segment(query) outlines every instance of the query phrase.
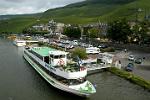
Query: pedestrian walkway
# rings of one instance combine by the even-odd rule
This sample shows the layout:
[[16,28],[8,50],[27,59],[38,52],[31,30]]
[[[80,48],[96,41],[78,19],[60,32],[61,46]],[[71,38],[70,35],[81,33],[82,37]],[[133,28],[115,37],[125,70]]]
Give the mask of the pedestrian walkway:
[[122,51],[118,53],[115,55],[119,58],[128,58],[131,53],[132,52],[126,52]]
[[84,67],[86,67],[88,72],[90,72],[98,70],[105,69],[111,67],[111,65],[106,64],[108,65],[102,64],[88,64]]

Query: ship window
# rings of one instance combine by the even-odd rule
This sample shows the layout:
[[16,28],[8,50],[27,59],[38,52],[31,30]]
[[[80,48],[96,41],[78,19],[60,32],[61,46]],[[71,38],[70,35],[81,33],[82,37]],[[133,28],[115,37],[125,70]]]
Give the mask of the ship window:
[[53,58],[53,55],[50,55],[51,58]]
[[45,56],[47,57],[44,57],[44,63],[45,61],[48,65],[49,63],[49,56]]
[[32,51],[28,51],[38,57],[39,59],[43,60],[43,57],[35,52],[31,50]]
[[54,59],[59,59],[61,57],[59,56],[54,56]]
[[50,55],[50,58],[58,59],[61,58],[65,58],[65,55]]
[[60,55],[60,58],[65,58],[65,55]]
[[51,58],[49,58],[49,64],[51,64]]

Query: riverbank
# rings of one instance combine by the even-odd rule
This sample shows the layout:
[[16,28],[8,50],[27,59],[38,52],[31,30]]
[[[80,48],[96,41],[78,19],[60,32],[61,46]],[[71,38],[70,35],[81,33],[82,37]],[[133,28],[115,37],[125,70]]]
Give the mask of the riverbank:
[[116,68],[114,67],[110,67],[112,68],[108,68],[107,70],[112,73],[125,79],[129,80],[129,81],[138,85],[145,88],[146,90],[147,88],[149,92],[150,90],[150,81],[144,80],[144,79],[129,72],[124,71]]

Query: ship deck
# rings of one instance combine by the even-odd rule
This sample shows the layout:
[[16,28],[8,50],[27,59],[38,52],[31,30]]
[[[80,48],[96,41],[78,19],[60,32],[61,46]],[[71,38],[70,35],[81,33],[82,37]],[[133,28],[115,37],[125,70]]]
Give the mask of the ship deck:
[[35,47],[37,48],[32,48],[32,52],[33,51],[42,56],[49,56],[49,51],[55,51],[55,49],[47,47]]

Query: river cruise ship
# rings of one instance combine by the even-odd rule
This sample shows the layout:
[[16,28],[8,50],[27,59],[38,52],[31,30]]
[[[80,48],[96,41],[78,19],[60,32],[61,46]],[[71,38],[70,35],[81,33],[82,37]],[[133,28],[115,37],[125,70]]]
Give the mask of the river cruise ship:
[[17,39],[13,41],[14,45],[19,46],[17,47],[25,46],[26,45],[26,41],[24,40],[19,40]]
[[77,95],[83,97],[88,97],[92,94],[96,93],[96,90],[92,83],[87,80],[86,79],[87,74],[87,70],[86,68],[82,66],[78,66],[78,65],[79,64],[75,63],[68,62],[67,55],[69,53],[62,51],[58,50],[47,47],[33,47],[31,48],[25,48],[24,51],[24,57],[39,74],[50,84],[54,87],[61,90]]

